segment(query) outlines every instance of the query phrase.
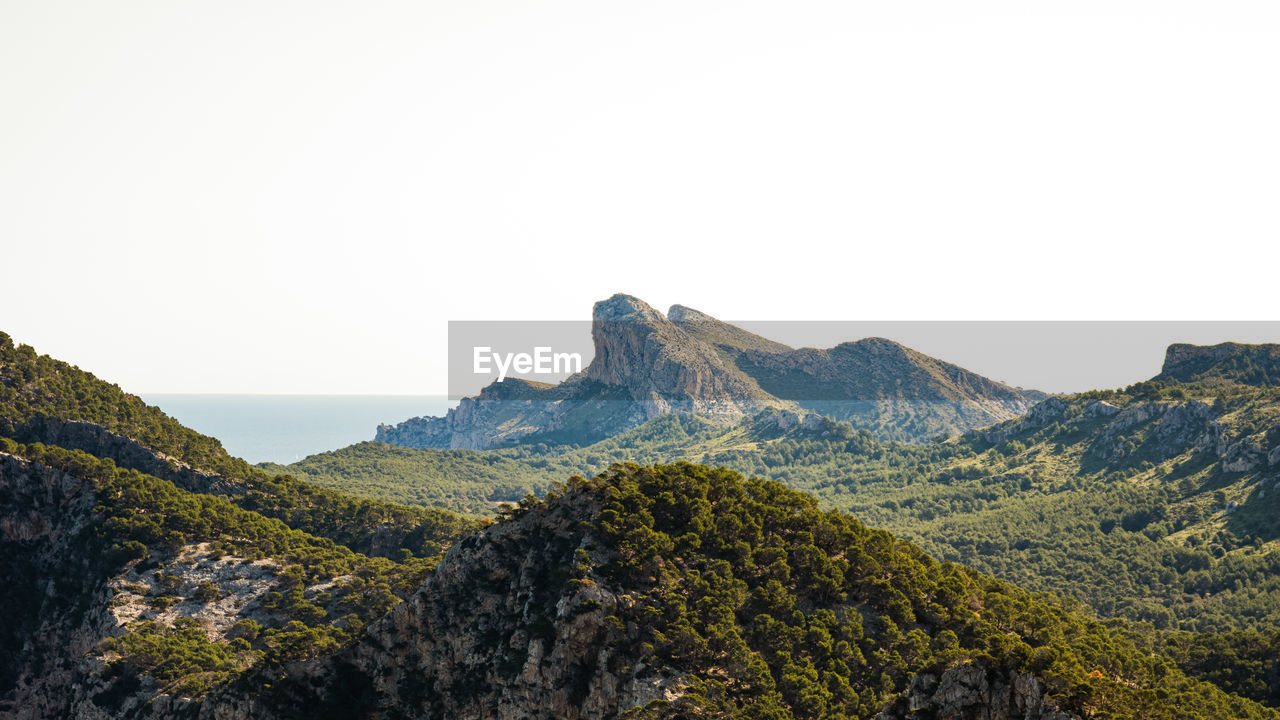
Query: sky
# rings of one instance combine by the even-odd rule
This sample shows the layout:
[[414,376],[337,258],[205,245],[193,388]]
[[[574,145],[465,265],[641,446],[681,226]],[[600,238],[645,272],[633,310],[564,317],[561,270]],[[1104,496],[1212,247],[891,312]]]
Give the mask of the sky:
[[0,331],[136,392],[444,394],[447,325],[450,320],[577,320],[589,317],[591,303],[622,290],[663,309],[676,302],[739,320],[1276,320],[1275,272],[1280,233],[1280,92],[1280,6],[1273,2],[662,2],[321,2],[0,0]]

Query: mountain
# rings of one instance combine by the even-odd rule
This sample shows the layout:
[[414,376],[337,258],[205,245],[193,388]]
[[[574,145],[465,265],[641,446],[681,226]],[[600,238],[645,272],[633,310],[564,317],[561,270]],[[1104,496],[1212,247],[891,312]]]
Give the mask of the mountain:
[[634,297],[617,295],[594,306],[592,328],[595,356],[586,370],[556,386],[516,379],[495,382],[441,418],[414,418],[393,426],[379,426],[375,440],[413,448],[485,449],[520,442],[593,443],[667,413],[699,416],[727,426],[741,422],[763,411],[809,411],[865,427],[889,439],[918,440],[943,432],[957,432],[1018,416],[1045,394],[1014,389],[881,338],[864,339],[827,350],[790,348],[678,304],[665,316]]

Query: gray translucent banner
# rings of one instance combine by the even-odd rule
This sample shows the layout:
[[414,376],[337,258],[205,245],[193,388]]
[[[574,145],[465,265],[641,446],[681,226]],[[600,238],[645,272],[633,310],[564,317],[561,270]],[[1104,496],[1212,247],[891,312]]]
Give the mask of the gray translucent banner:
[[[1159,375],[1167,346],[1178,342],[1205,345],[1231,341],[1245,343],[1280,343],[1280,321],[800,321],[745,321],[728,323],[738,329],[790,347],[826,349],[865,338],[885,338],[937,359],[1010,386],[1056,393],[1121,387]],[[448,357],[450,399],[476,396],[481,389],[503,378],[554,384],[589,366],[596,354],[591,321],[450,321]],[[780,349],[763,343],[744,358],[743,362],[767,362],[765,355]],[[635,336],[616,324],[596,329],[607,339]],[[670,327],[673,336],[658,338],[662,342],[682,342],[679,332]],[[700,341],[714,346],[715,338]]]

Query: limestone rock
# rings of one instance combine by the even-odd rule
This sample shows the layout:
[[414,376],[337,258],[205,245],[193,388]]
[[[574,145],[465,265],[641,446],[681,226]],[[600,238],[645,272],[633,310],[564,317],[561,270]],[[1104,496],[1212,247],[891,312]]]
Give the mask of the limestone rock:
[[1092,417],[1110,417],[1119,414],[1122,409],[1112,404],[1102,400],[1094,400],[1086,405],[1084,409],[1085,414]]
[[920,717],[927,717],[939,720],[1078,720],[1079,716],[1061,710],[1049,696],[1042,683],[1034,674],[1006,672],[988,668],[977,663],[967,663],[946,670],[939,676],[929,673],[922,673],[914,677],[904,695],[882,712],[877,720],[895,720]]
[[1247,440],[1231,444],[1227,449],[1222,460],[1222,469],[1227,472],[1248,472],[1262,468],[1268,457],[1257,444]]

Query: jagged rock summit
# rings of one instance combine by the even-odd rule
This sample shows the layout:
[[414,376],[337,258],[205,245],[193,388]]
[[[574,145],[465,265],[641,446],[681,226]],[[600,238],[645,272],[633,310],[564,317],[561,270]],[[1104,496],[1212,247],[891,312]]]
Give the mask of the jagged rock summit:
[[867,428],[888,439],[919,440],[938,433],[962,431],[1019,416],[1045,394],[1015,389],[882,338],[868,338],[826,349],[791,348],[682,305],[673,305],[666,316],[635,297],[619,294],[594,304],[592,326],[595,357],[584,371],[554,386],[513,378],[491,384],[476,397],[464,399],[443,417],[421,417],[378,428],[375,440],[416,448],[480,449],[536,439],[557,442],[595,442],[667,413],[694,415],[724,424],[738,423],[764,410],[810,411]]

